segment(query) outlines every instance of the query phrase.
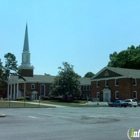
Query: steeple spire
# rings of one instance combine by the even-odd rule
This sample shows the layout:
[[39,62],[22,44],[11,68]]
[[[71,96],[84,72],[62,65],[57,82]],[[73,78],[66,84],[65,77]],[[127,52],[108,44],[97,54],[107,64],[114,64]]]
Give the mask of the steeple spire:
[[31,67],[30,58],[29,46],[28,37],[28,28],[26,23],[25,34],[24,43],[23,47],[22,58],[22,62],[20,67],[19,68],[21,72],[22,75],[25,76],[33,76],[33,71],[34,67],[32,65]]
[[28,31],[27,22],[26,25],[25,34],[24,43],[23,52],[26,51],[30,52],[29,51],[29,47],[28,36]]

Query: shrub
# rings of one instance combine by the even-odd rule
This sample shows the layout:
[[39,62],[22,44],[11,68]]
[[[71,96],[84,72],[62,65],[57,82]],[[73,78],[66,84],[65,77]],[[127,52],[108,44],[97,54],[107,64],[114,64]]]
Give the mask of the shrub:
[[40,99],[44,100],[49,100],[50,99],[49,96],[45,96]]
[[24,97],[20,97],[15,100],[20,101],[24,100]]

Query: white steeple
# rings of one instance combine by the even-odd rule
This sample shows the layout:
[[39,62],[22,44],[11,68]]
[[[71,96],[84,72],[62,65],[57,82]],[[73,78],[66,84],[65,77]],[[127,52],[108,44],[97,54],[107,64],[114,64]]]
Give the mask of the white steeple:
[[30,59],[29,45],[28,38],[28,28],[26,23],[25,35],[24,42],[22,57],[22,62],[20,68],[33,69],[33,66],[31,66]]

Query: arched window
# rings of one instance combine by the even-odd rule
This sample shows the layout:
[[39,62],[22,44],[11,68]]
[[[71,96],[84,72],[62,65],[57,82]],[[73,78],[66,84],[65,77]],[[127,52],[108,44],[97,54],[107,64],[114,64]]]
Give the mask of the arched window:
[[41,96],[45,96],[45,85],[43,84],[41,85],[40,86],[40,94]]

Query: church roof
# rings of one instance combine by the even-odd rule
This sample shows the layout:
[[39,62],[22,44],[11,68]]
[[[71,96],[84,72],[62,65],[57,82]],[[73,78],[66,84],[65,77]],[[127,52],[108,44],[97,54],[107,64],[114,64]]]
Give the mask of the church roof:
[[[140,70],[136,69],[121,68],[111,67],[105,67],[102,69],[90,79],[93,79],[91,80],[98,79],[99,75],[100,75],[104,72],[107,72],[109,70],[119,75],[119,77],[135,78],[140,78]],[[112,77],[114,76],[110,77],[108,76],[104,76],[99,79],[104,78],[116,78],[116,76]]]
[[[24,75],[24,79],[26,79],[26,82],[29,83],[38,83],[36,82],[41,83],[51,83],[49,84],[53,83],[54,80],[56,76],[52,76],[38,75],[33,75],[33,77],[25,77]],[[80,85],[90,85],[91,83],[91,82],[90,78],[79,78]],[[17,83],[17,81],[20,83],[25,82],[23,80],[18,78],[18,76],[11,75],[9,81],[10,82],[11,82],[15,83],[13,82]]]
[[23,53],[25,51],[29,51],[29,47],[28,36],[28,28],[26,23],[25,36],[24,40]]

